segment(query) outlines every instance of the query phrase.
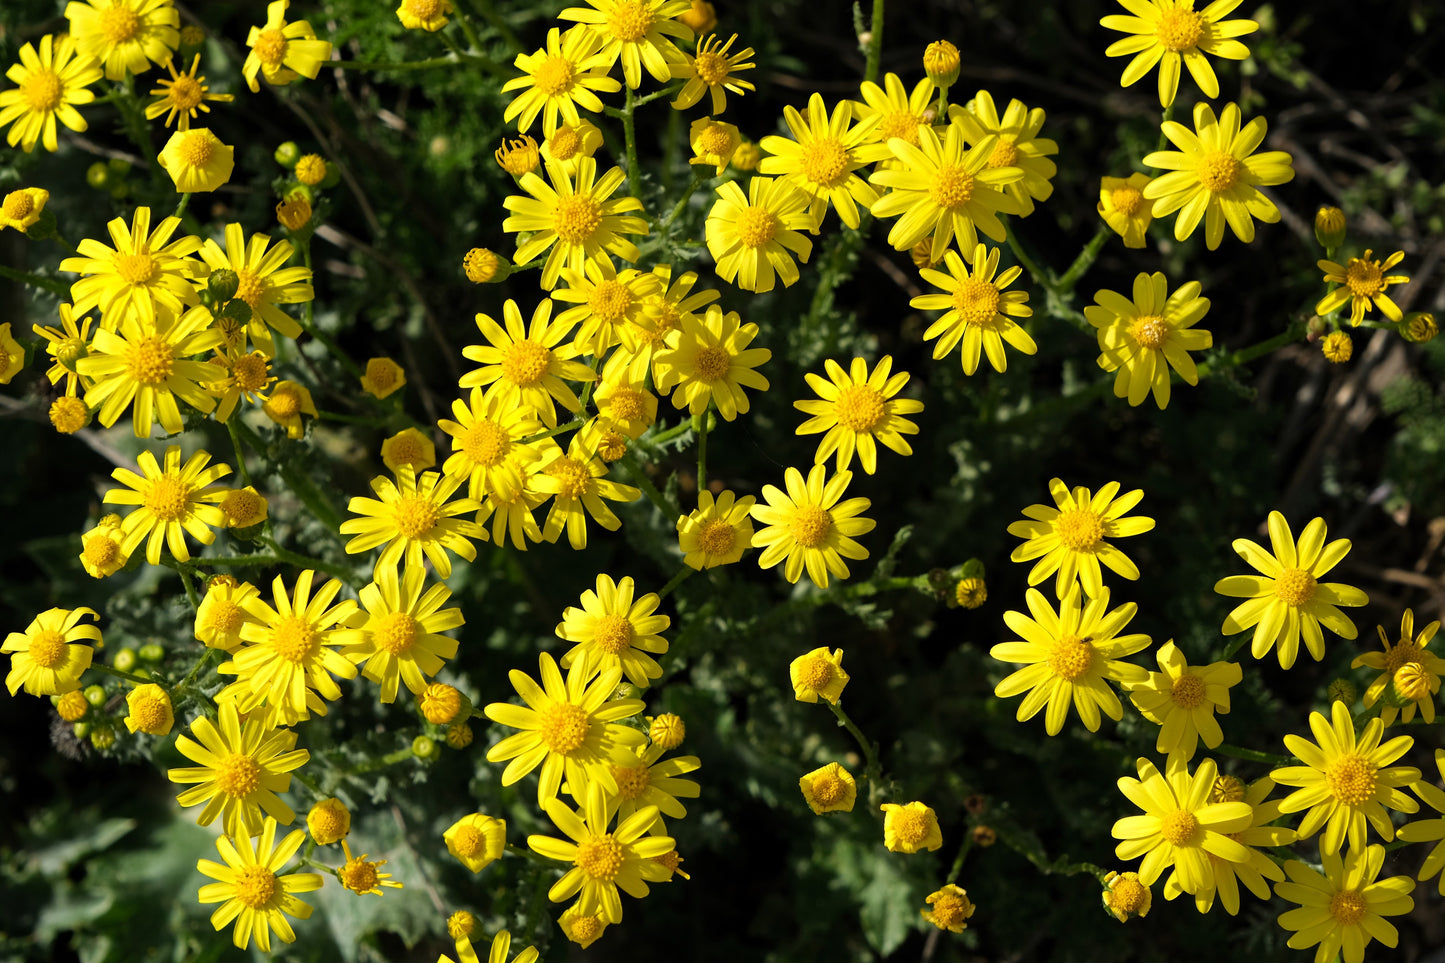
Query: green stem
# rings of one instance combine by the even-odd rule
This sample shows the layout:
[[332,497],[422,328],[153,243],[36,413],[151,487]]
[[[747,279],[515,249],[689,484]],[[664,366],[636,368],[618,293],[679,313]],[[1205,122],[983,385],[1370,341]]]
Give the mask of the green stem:
[[936,116],[936,119],[940,121],[946,121],[948,117],[947,109],[948,107],[948,86],[939,87],[939,99]]
[[510,855],[528,860],[549,867],[560,868],[558,863],[526,847],[510,843],[506,845],[505,852]]
[[192,566],[184,564],[177,563],[174,568],[180,576],[188,599],[193,609],[198,610],[200,602],[192,577]]
[[876,83],[879,75],[884,22],[885,0],[874,0],[867,49],[865,80]]
[[244,486],[248,487],[253,484],[245,461],[242,444],[236,428],[237,419],[231,418],[226,421],[228,433],[232,443],[238,471]]
[[1107,224],[1101,224],[1097,229],[1094,237],[1089,241],[1064,274],[1058,280],[1055,286],[1056,292],[1061,295],[1070,293],[1078,282],[1094,263],[1112,231]]
[[293,552],[280,546],[272,536],[263,536],[263,541],[273,550],[280,561],[304,569],[313,569],[336,577],[354,589],[360,587],[357,578],[351,571],[323,560]]
[[710,403],[708,408],[699,416],[693,416],[693,424],[698,436],[697,490],[701,491],[706,488],[706,463],[710,408]]
[[1226,743],[1222,743],[1211,751],[1236,758],[1278,766],[1289,766],[1293,761],[1289,757],[1240,747]]
[[689,184],[681,198],[661,225],[661,231],[665,237],[671,226],[686,208],[695,193],[707,177],[699,171],[694,172]]
[[654,436],[646,438],[649,443],[655,445],[659,445],[667,442],[693,429],[692,424],[690,420],[686,420],[673,427]]
[[191,193],[182,193],[181,198],[176,207],[173,216],[180,218],[183,216],[187,208],[191,197]]
[[625,101],[622,118],[623,122],[627,160],[627,190],[635,197],[640,197],[640,171],[637,152],[634,111],[636,106],[635,93],[630,86],[625,85]]
[[491,0],[472,0],[472,4],[488,24],[501,35],[514,52],[521,52],[526,49],[520,38],[510,27],[495,11],[492,6]]
[[[455,66],[461,61],[455,54],[418,61],[388,62],[384,61],[332,60],[324,62],[328,68],[359,70],[416,70]],[[481,58],[465,58],[469,59],[483,59]]]
[[1045,273],[1027,253],[1016,234],[1012,220],[1008,220],[1006,224],[1006,237],[1009,248],[1020,263],[1026,269],[1037,284],[1051,291],[1055,288],[1055,282],[1051,274]]
[[945,885],[955,883],[960,875],[965,859],[973,844],[973,836],[971,831],[965,834],[945,881]]
[[479,37],[471,22],[470,18],[460,4],[454,4],[453,9],[460,27],[466,38],[471,49],[479,53],[482,51],[482,45]]
[[139,685],[152,684],[155,680],[126,672],[104,664],[91,662],[90,668],[101,672]]
[[828,706],[837,719],[839,725],[847,730],[859,744],[863,751],[865,759],[865,771],[868,776],[876,780],[881,776],[881,768],[877,745],[868,740],[839,704],[828,702]]
[[658,593],[659,600],[665,598],[675,590],[679,585],[690,577],[697,571],[689,566],[684,566]]
[[1221,659],[1226,661],[1233,657],[1251,638],[1251,634],[1242,633],[1229,642]]
[[570,431],[582,428],[587,422],[580,418],[527,437],[516,443],[520,445],[526,445]]
[[[298,473],[285,464],[276,464],[276,470],[312,513],[334,531],[338,531],[342,519],[341,514],[307,476]],[[247,445],[264,457],[267,453],[265,444],[244,421],[235,420],[237,432]]]
[[17,270],[4,265],[0,263],[0,277],[41,289],[62,298],[66,296],[69,287],[59,280],[44,278],[31,273]]
[[1204,362],[1198,366],[1199,376],[1203,378],[1219,371],[1243,365],[1283,346],[1297,341],[1304,337],[1307,332],[1307,323],[1303,321],[1293,321],[1286,330],[1278,335],[1232,353],[1221,359]]
[[177,690],[186,690],[200,673],[205,670],[215,654],[220,651],[207,647],[182,681],[177,687]]
[[409,745],[405,748],[397,750],[375,759],[368,760],[352,768],[343,768],[344,773],[355,776],[383,769],[416,757]]
[[670,504],[647,476],[644,468],[633,456],[629,450],[622,460],[633,477],[637,485],[648,499],[669,518],[676,518],[681,514],[678,508]]
[[302,785],[312,793],[314,799],[318,801],[326,798],[327,794],[323,792],[319,784],[309,776],[300,772],[299,770],[293,770],[290,774]]

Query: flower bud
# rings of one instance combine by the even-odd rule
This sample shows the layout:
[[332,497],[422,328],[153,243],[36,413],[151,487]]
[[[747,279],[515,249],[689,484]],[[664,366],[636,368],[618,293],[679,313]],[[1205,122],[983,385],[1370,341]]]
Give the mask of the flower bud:
[[961,61],[959,49],[948,40],[940,40],[929,44],[925,50],[923,58],[924,70],[930,80],[938,87],[947,88],[957,81]]
[[494,157],[503,170],[515,178],[520,178],[526,174],[535,171],[540,163],[539,147],[534,139],[526,134],[509,142],[504,140],[501,148],[494,152]]
[[439,748],[436,742],[428,736],[422,735],[414,739],[411,747],[413,755],[422,760],[434,760],[439,754]]
[[1349,334],[1342,331],[1336,331],[1329,334],[1323,339],[1321,347],[1324,355],[1330,362],[1338,364],[1349,361],[1352,355],[1353,343]]
[[91,685],[83,690],[84,696],[91,706],[98,708],[102,707],[105,703],[107,699],[107,695],[103,687],[99,685]]
[[487,248],[471,248],[463,258],[463,269],[468,280],[478,284],[498,282],[506,278],[510,272],[510,265],[502,258]]
[[1346,217],[1339,207],[1323,206],[1316,212],[1314,223],[1314,231],[1318,243],[1328,251],[1338,248],[1345,238],[1346,230]]
[[239,285],[239,275],[231,269],[220,269],[211,273],[207,282],[207,291],[216,302],[224,302],[235,298]]
[[1412,312],[1404,317],[1398,327],[1398,331],[1404,339],[1413,343],[1427,343],[1438,335],[1438,324],[1432,313],[1426,312]]
[[1357,688],[1352,680],[1345,678],[1337,678],[1328,683],[1327,694],[1331,702],[1341,702],[1348,706],[1353,704],[1357,697]]
[[276,216],[279,223],[292,232],[302,231],[309,223],[312,217],[313,209],[308,197],[300,192],[292,192],[281,202],[276,206]]
[[137,653],[133,648],[125,647],[116,652],[114,659],[114,667],[118,670],[124,672],[130,672],[135,668],[137,661]]
[[273,156],[277,163],[288,169],[294,168],[302,155],[299,146],[293,141],[287,141],[277,147]]

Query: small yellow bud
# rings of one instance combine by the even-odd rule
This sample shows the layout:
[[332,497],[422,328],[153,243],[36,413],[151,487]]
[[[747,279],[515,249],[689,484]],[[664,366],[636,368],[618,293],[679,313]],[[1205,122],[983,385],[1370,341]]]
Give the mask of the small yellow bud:
[[1327,250],[1332,250],[1340,246],[1345,237],[1347,224],[1343,211],[1339,207],[1323,206],[1317,210],[1314,223],[1314,231],[1318,243]]
[[1120,922],[1125,922],[1133,916],[1143,917],[1147,915],[1151,907],[1152,895],[1148,886],[1141,881],[1137,873],[1133,872],[1120,873],[1112,872],[1104,878],[1105,888],[1102,894],[1103,906]]
[[76,722],[83,718],[91,708],[82,690],[73,690],[60,696],[56,705],[56,709],[60,717],[67,722]]
[[431,683],[421,694],[421,712],[428,722],[438,725],[447,725],[455,721],[460,713],[463,700],[460,690],[443,683]]
[[975,609],[983,605],[987,598],[987,588],[983,579],[975,577],[960,579],[955,588],[955,600],[958,606],[968,609]]
[[300,183],[309,187],[314,187],[318,185],[326,178],[327,170],[327,164],[324,158],[316,154],[308,154],[301,157],[297,162],[293,172],[296,178]]
[[458,750],[463,749],[470,745],[473,740],[473,732],[470,726],[463,722],[452,723],[448,728],[445,739],[447,744],[450,748]]
[[449,937],[457,941],[471,937],[475,931],[476,921],[474,915],[466,911],[457,911],[448,918],[446,925]]
[[369,359],[364,374],[359,381],[363,390],[379,399],[384,399],[406,384],[405,370],[393,360],[385,356]]
[[1358,696],[1357,688],[1351,680],[1344,678],[1337,678],[1328,683],[1327,694],[1331,702],[1343,702],[1348,706],[1353,704]]
[[914,245],[910,252],[911,260],[920,271],[927,268],[932,268],[938,263],[932,259],[932,251],[933,239],[931,234]]
[[1415,312],[1405,316],[1397,328],[1404,339],[1413,343],[1427,343],[1438,335],[1438,324],[1432,313],[1426,312]]
[[1352,355],[1353,347],[1352,339],[1346,332],[1337,331],[1329,334],[1323,338],[1321,345],[1323,354],[1330,362],[1338,364],[1349,361]]
[[527,134],[509,142],[504,140],[502,146],[494,154],[496,161],[502,169],[515,178],[519,178],[537,169],[540,163],[540,152],[536,141]]
[[757,145],[750,141],[742,141],[734,152],[730,161],[731,166],[740,171],[751,171],[756,170],[761,160],[761,152]]
[[300,231],[311,221],[313,210],[309,200],[303,195],[298,192],[289,195],[276,206],[276,216],[279,223],[291,231]]
[[307,815],[307,826],[313,838],[318,845],[331,845],[349,834],[351,817],[349,810],[339,799],[329,798],[316,803]]
[[700,36],[706,34],[715,29],[718,22],[713,4],[705,0],[691,0],[691,8],[676,15],[676,19],[687,26]]
[[482,248],[471,248],[463,258],[463,269],[468,280],[479,284],[502,280],[506,275],[506,264],[500,257],[488,249]]
[[686,731],[684,722],[681,717],[673,713],[666,713],[653,718],[649,728],[649,735],[652,742],[665,750],[671,750],[677,748],[684,740]]
[[72,396],[61,396],[50,406],[49,415],[52,424],[59,433],[70,434],[84,428],[90,419],[90,410],[79,398]]
[[944,88],[951,86],[958,78],[961,60],[958,48],[947,40],[940,40],[929,44],[925,50],[923,58],[924,70],[928,77],[936,86]]

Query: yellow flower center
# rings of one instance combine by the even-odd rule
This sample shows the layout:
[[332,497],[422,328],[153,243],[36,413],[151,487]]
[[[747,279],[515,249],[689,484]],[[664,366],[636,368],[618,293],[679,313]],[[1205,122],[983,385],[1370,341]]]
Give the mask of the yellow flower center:
[[952,296],[952,303],[960,318],[965,324],[984,325],[991,323],[997,314],[1001,296],[1000,291],[993,283],[977,278],[966,278],[958,282],[958,286]]
[[1156,37],[1160,45],[1170,52],[1178,53],[1194,48],[1203,35],[1207,23],[1201,13],[1192,10],[1175,8],[1165,11],[1161,17],[1155,29]]
[[1188,845],[1193,839],[1199,828],[1198,821],[1194,815],[1183,810],[1176,810],[1160,818],[1160,834],[1167,841],[1176,846]]
[[41,629],[31,641],[28,652],[32,661],[38,666],[45,669],[53,668],[65,661],[68,646],[63,635],[52,629]]
[[1192,674],[1186,673],[1174,681],[1171,688],[1171,699],[1176,706],[1183,709],[1192,710],[1204,703],[1206,690],[1203,682],[1200,677]]
[[575,194],[559,198],[553,218],[553,230],[562,241],[575,244],[584,242],[591,238],[601,222],[601,211],[599,205],[586,195]]
[[955,894],[946,892],[939,895],[932,904],[932,920],[936,926],[946,929],[962,924],[967,918],[966,911],[969,907],[966,901]]
[[1114,882],[1110,891],[1110,901],[1114,908],[1128,915],[1137,914],[1144,904],[1149,895],[1147,889],[1137,878],[1121,877]]
[[620,321],[633,304],[634,298],[627,286],[614,279],[605,279],[594,287],[588,298],[588,302],[594,316],[603,322],[614,323]]
[[619,421],[628,422],[638,421],[645,416],[644,397],[638,390],[628,386],[622,386],[612,393],[608,400],[608,412],[611,417]]
[[208,163],[215,154],[214,145],[210,135],[206,132],[200,131],[191,131],[183,138],[178,146],[178,154],[185,165],[192,167],[202,167]]
[[719,556],[725,555],[731,552],[736,542],[737,534],[733,527],[724,520],[720,519],[714,519],[704,523],[699,532],[699,544],[704,554]]
[[190,506],[189,491],[176,475],[165,474],[150,481],[143,496],[142,506],[147,509],[161,522],[175,522],[186,514]]
[[88,418],[88,409],[80,399],[72,396],[60,396],[51,406],[48,413],[50,420],[58,432],[67,434],[76,432],[85,426]]
[[540,738],[550,751],[564,755],[572,752],[582,746],[590,730],[590,720],[587,711],[580,706],[567,703],[555,703],[542,712]]
[[267,282],[250,269],[245,267],[235,270],[238,278],[236,297],[240,299],[254,311],[260,303],[266,291]]
[[230,753],[216,770],[216,783],[221,792],[235,798],[243,798],[257,791],[260,786],[260,765],[248,755],[239,753]]
[[417,466],[424,460],[424,448],[417,436],[404,434],[393,439],[389,449],[392,461],[398,464]]
[[2,210],[5,217],[14,220],[20,220],[28,216],[34,210],[34,203],[31,195],[24,191],[14,191],[7,195],[4,200]]
[[1052,672],[1061,679],[1071,682],[1087,673],[1093,662],[1095,653],[1092,644],[1078,637],[1071,635],[1063,635],[1054,643],[1048,659],[1048,665]]
[[124,360],[128,375],[142,386],[156,386],[166,381],[172,373],[174,359],[170,345],[159,337],[147,337],[130,342],[124,354]]
[[1148,349],[1161,349],[1169,339],[1170,327],[1162,316],[1156,315],[1147,315],[1136,318],[1130,328],[1130,335],[1140,347]]
[[140,731],[149,733],[163,728],[166,722],[166,705],[160,700],[150,696],[142,696],[136,700],[130,711],[130,717]]
[[120,254],[114,260],[116,274],[123,282],[133,285],[147,284],[158,274],[158,266],[153,258],[149,254],[142,252],[133,254]]
[[899,138],[914,146],[919,145],[919,128],[923,122],[917,115],[908,110],[897,110],[884,113],[877,129],[879,138],[885,144],[892,138]]
[[139,18],[133,10],[126,6],[117,3],[100,13],[100,32],[112,46],[132,41],[139,31],[141,26]]
[[1074,551],[1088,552],[1094,550],[1103,539],[1104,533],[1102,520],[1098,514],[1087,508],[1076,508],[1061,512],[1054,523],[1054,532],[1065,547]]
[[485,841],[481,832],[472,825],[467,824],[459,827],[454,833],[452,839],[452,846],[457,855],[468,859],[478,857],[483,851]]
[[274,391],[268,401],[271,412],[277,417],[283,419],[294,417],[300,413],[301,401],[299,394],[292,389],[287,388]]
[[712,383],[726,376],[731,366],[732,356],[725,348],[714,346],[705,346],[698,349],[694,367],[694,373],[697,380]]
[[254,910],[260,909],[269,905],[278,890],[278,881],[274,873],[259,865],[248,865],[238,871],[234,885],[234,897],[247,907]]
[[575,77],[575,68],[572,62],[561,56],[548,56],[533,74],[534,87],[549,96],[555,96],[567,92],[573,85]]
[[203,90],[201,84],[188,74],[181,74],[169,85],[168,98],[173,106],[183,112],[193,110],[203,101]]
[[447,921],[447,930],[450,937],[455,940],[469,938],[475,930],[476,922],[474,915],[466,911],[457,911],[450,916]]
[[552,355],[550,350],[543,345],[532,341],[523,340],[515,342],[504,349],[502,363],[503,375],[506,379],[519,387],[533,386],[547,374]]
[[938,206],[950,211],[964,206],[971,200],[974,189],[974,177],[960,165],[943,164],[939,169],[930,192],[931,200]]
[[219,506],[223,513],[238,525],[245,526],[253,523],[253,520],[259,520],[263,510],[263,503],[258,493],[244,489],[234,489],[228,493]]
[[1345,805],[1358,806],[1373,798],[1375,794],[1377,781],[1377,767],[1364,757],[1356,753],[1350,753],[1339,758],[1328,765],[1325,771],[1325,783],[1334,798]]
[[886,405],[881,394],[866,384],[848,386],[841,391],[834,407],[834,414],[839,424],[848,429],[859,433],[872,432],[886,416]]
[[1231,802],[1243,801],[1246,793],[1245,784],[1239,779],[1231,775],[1222,775],[1217,777],[1211,788],[1209,799],[1210,803]]
[[275,28],[260,31],[252,48],[256,56],[265,66],[273,69],[282,65],[287,49],[287,41],[281,28]]
[[550,154],[559,161],[565,161],[570,159],[578,153],[582,145],[581,138],[577,131],[570,127],[560,127],[547,142]]
[[758,248],[774,240],[779,226],[778,219],[769,211],[761,207],[749,207],[740,213],[736,221],[736,228],[739,239],[744,246],[751,248]]
[[611,881],[616,877],[624,862],[623,846],[610,834],[591,836],[579,845],[575,863],[588,876],[596,880]]
[[1423,652],[1419,646],[1414,645],[1413,641],[1406,641],[1402,639],[1398,644],[1387,650],[1385,658],[1385,673],[1393,676],[1400,667],[1408,663],[1420,663]]
[[86,543],[82,553],[82,560],[88,566],[102,569],[114,563],[119,555],[119,548],[113,539],[106,536],[98,536],[91,539]]
[[559,486],[558,498],[576,500],[582,498],[588,491],[591,486],[593,476],[581,462],[568,456],[557,460],[547,471],[547,474],[557,479]]
[[373,636],[378,647],[394,656],[406,658],[415,643],[421,630],[421,625],[414,617],[405,612],[393,612],[382,616],[378,621],[373,631]]
[[731,67],[728,58],[714,51],[706,50],[697,55],[694,61],[694,69],[699,80],[710,86],[721,85],[729,76]]
[[[511,448],[511,440],[507,432],[496,421],[484,420],[475,423],[466,429],[459,438],[458,447],[476,464],[489,468],[499,465],[505,458]],[[531,344],[531,342],[519,342],[519,344]]]
[[1419,662],[1407,662],[1393,674],[1392,685],[1399,696],[1407,700],[1420,701],[1428,698],[1431,693],[1432,674]]
[[1286,568],[1275,581],[1275,596],[1287,605],[1297,607],[1303,605],[1312,598],[1316,590],[1317,583],[1315,579],[1308,571],[1298,568]]
[[396,504],[393,510],[394,523],[400,536],[407,538],[422,538],[432,531],[441,517],[436,505],[426,497],[421,495],[409,495],[401,498]]
[[833,771],[829,770],[821,773],[814,778],[811,784],[811,792],[816,802],[823,806],[833,805],[843,800],[846,796],[847,786]]
[[833,529],[833,520],[830,514],[822,508],[810,504],[796,508],[788,527],[789,533],[799,546],[810,549],[816,548],[824,543]]
[[920,846],[928,836],[929,824],[926,813],[910,809],[899,809],[891,812],[894,834],[904,844],[911,847]]
[[731,152],[734,148],[734,141],[732,132],[723,124],[714,122],[707,125],[698,135],[697,149],[700,154],[707,155],[720,155]]
[[609,614],[600,618],[595,626],[594,645],[603,652],[617,657],[631,646],[634,636],[633,626],[625,615]]
[[1115,189],[1110,192],[1110,204],[1114,210],[1126,216],[1131,217],[1137,213],[1145,200],[1140,189],[1127,185]]
[[233,635],[239,628],[243,620],[242,610],[233,600],[217,598],[210,610],[209,626],[216,632],[225,635]]
[[1358,258],[1352,258],[1347,266],[1345,283],[1353,297],[1373,297],[1379,295],[1384,289],[1383,274],[1380,262]]
[[366,893],[376,888],[379,882],[379,876],[374,863],[367,861],[363,858],[353,858],[340,869],[338,877],[344,887],[359,894]]
[[1342,890],[1332,896],[1329,905],[1329,912],[1332,917],[1341,923],[1347,925],[1358,924],[1367,912],[1367,903],[1362,893],[1357,890]]
[[998,140],[990,156],[986,166],[991,169],[1013,166],[1017,163],[1018,153],[1015,135],[1001,135]]
[[848,152],[838,140],[833,138],[816,139],[803,146],[801,156],[801,173],[805,179],[821,187],[830,188],[838,186],[849,176],[848,163]]
[[611,766],[611,772],[618,785],[620,798],[627,800],[634,800],[649,788],[650,780],[649,767],[645,765],[627,767]]
[[365,374],[367,379],[377,392],[385,392],[392,388],[396,385],[399,368],[388,359],[382,358],[369,359]]
[[442,0],[404,0],[403,5],[409,14],[419,20],[430,21],[435,19],[443,14]]
[[590,941],[595,939],[600,935],[602,924],[598,917],[576,917],[570,921],[570,936],[573,941],[581,943]]
[[308,620],[298,616],[289,616],[279,620],[272,629],[272,643],[278,658],[299,666],[307,662],[316,648],[316,631]]
[[1220,151],[1206,153],[1198,163],[1197,174],[1200,184],[1213,193],[1220,193],[1228,190],[1238,183],[1243,168],[1239,160],[1228,153]]
[[22,97],[34,113],[52,111],[61,104],[63,89],[59,76],[54,71],[43,69],[34,72],[19,85]]
[[609,30],[616,39],[626,43],[642,40],[653,27],[656,19],[650,3],[645,0],[621,0],[614,4],[606,19]]
[[804,660],[800,665],[798,672],[798,681],[805,688],[815,691],[822,691],[832,682],[835,676],[835,667],[833,662],[827,658],[820,655]]
[[254,352],[237,360],[233,369],[236,385],[246,392],[253,393],[262,390],[268,382],[268,369],[265,356],[258,352]]

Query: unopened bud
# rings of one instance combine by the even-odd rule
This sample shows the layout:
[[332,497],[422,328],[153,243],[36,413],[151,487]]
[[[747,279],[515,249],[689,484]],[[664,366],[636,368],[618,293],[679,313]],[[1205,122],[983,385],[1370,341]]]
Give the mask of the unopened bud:
[[1328,251],[1338,248],[1345,238],[1347,223],[1343,212],[1339,207],[1323,206],[1316,212],[1314,223],[1314,232],[1318,243]]
[[239,287],[239,275],[231,269],[221,269],[212,272],[208,278],[207,287],[208,292],[215,301],[220,302],[229,301],[235,297]]
[[929,44],[925,50],[923,58],[924,70],[930,80],[938,87],[947,88],[957,81],[961,60],[960,53],[957,47],[947,40],[940,40]]

